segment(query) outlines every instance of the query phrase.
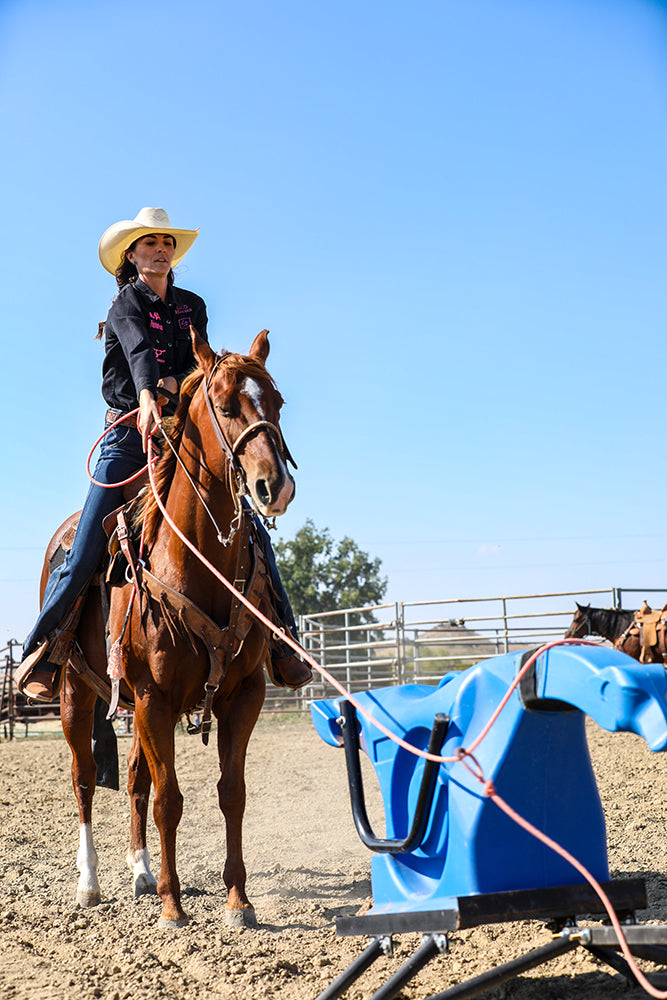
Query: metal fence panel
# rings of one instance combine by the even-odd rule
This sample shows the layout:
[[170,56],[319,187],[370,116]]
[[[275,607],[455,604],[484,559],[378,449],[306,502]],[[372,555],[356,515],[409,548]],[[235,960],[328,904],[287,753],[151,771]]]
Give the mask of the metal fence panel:
[[[638,607],[645,597],[653,607],[663,607],[667,601],[667,590],[611,587],[597,590],[444,599],[421,602],[398,602],[299,617],[299,629],[305,650],[344,687],[352,692],[406,683],[436,684],[442,675],[502,653],[535,647],[564,634],[575,611],[575,602],[605,607]],[[58,706],[23,706],[19,717],[11,679],[14,665],[19,661],[20,644],[13,640],[0,654],[0,720],[4,721],[5,736],[11,738],[17,717],[29,724],[47,713],[53,715]],[[268,684],[263,712],[275,714],[306,711],[313,700],[338,695],[336,688],[316,674],[311,684],[296,692]]]
[[[352,692],[403,683],[437,683],[446,672],[462,669],[486,658],[510,651],[531,648],[564,635],[576,609],[575,602],[600,606],[620,607],[621,595],[629,595],[630,590],[612,587],[598,590],[444,599],[421,602],[401,602],[300,617],[299,625],[304,648],[340,683]],[[296,693],[276,696],[275,689],[268,689],[265,711],[283,710],[304,710],[314,699],[337,696],[336,688],[318,675],[309,686]],[[667,598],[667,591],[661,591],[663,603]]]

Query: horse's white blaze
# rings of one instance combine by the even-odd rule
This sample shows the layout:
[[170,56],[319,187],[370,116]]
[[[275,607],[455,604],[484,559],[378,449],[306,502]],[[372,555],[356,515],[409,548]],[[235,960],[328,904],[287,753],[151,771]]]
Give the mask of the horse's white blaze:
[[157,881],[152,873],[150,869],[150,856],[147,847],[136,851],[129,850],[126,859],[127,863],[133,873],[134,896],[136,897],[145,893],[154,892],[157,886]]
[[278,455],[280,465],[283,476],[283,485],[274,505],[279,510],[284,511],[292,500],[295,489],[295,484],[284,461],[283,462],[282,456]]
[[79,831],[79,847],[77,855],[77,868],[80,873],[80,877],[77,889],[77,899],[81,906],[94,905],[100,901],[101,897],[100,888],[97,876],[98,856],[93,841],[91,824],[81,824]]
[[246,377],[244,381],[241,389],[250,399],[260,418],[265,420],[265,416],[262,405],[262,393],[261,388],[257,382],[250,377]]

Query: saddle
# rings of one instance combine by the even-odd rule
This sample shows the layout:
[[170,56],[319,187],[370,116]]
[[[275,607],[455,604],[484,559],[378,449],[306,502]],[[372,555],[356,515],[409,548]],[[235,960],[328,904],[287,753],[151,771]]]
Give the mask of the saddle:
[[667,604],[660,610],[654,610],[644,601],[641,608],[635,612],[634,619],[630,626],[616,644],[621,651],[629,637],[639,637],[641,651],[639,659],[640,663],[662,662],[667,663]]
[[[258,621],[233,594],[229,623],[221,627],[186,596],[162,581],[136,558],[140,531],[133,515],[141,497],[135,498],[104,518],[103,525],[109,539],[107,556],[99,571],[79,597],[62,623],[51,648],[62,655],[97,694],[110,704],[109,717],[120,707],[132,711],[135,704],[120,693],[121,671],[115,664],[114,648],[108,649],[110,681],[102,678],[90,668],[76,640],[77,626],[90,585],[99,585],[104,619],[108,623],[109,611],[108,588],[134,582],[142,619],[149,613],[154,626],[163,621],[174,644],[181,638],[197,653],[197,640],[201,641],[208,654],[210,668],[202,705],[189,707],[202,715],[201,729],[203,742],[208,742],[214,696],[232,661],[239,654],[251,626]],[[242,517],[234,586],[280,630],[287,631],[276,610],[274,590],[265,554],[257,535],[252,514],[248,508]],[[51,559],[50,570],[58,565],[73,542],[76,526],[74,521]],[[272,682],[282,687],[281,679],[275,675],[270,654],[266,655],[264,666]],[[274,634],[260,622],[269,645]],[[49,658],[57,663],[52,652]]]

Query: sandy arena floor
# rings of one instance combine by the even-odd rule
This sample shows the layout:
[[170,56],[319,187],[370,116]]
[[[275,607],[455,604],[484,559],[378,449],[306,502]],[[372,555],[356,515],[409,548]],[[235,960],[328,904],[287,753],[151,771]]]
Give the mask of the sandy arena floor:
[[[126,793],[97,789],[94,827],[104,902],[98,908],[82,910],[75,903],[78,821],[69,775],[69,751],[63,739],[45,735],[0,742],[0,995],[7,1000],[145,1000],[168,997],[177,1000],[257,1000],[281,996],[285,1000],[313,1000],[360,951],[365,939],[335,937],[334,917],[354,913],[370,904],[370,856],[357,837],[350,814],[343,755],[320,742],[307,718],[268,719],[261,720],[250,743],[245,843],[249,895],[255,905],[260,929],[236,931],[223,923],[224,889],[220,875],[224,849],[223,823],[216,801],[217,760],[214,745],[204,749],[199,738],[178,733],[178,773],[186,803],[178,841],[179,873],[190,924],[181,931],[158,930],[158,897],[132,898],[130,874],[125,866],[129,813]],[[612,877],[646,876],[651,907],[639,917],[667,921],[667,757],[650,753],[639,737],[606,734],[590,723],[591,750],[606,810]],[[488,926],[451,935],[449,954],[439,957],[402,991],[403,1000],[427,997],[551,939],[539,922]],[[484,995],[492,998],[594,1000],[647,996],[579,949]],[[416,935],[396,938],[394,957],[380,960],[344,995],[352,1000],[370,997],[420,942]],[[151,856],[159,858],[156,830],[149,826]],[[378,817],[377,793],[370,787],[371,814]],[[128,737],[119,738],[122,757],[130,746]],[[659,973],[660,987],[667,988],[667,977]]]

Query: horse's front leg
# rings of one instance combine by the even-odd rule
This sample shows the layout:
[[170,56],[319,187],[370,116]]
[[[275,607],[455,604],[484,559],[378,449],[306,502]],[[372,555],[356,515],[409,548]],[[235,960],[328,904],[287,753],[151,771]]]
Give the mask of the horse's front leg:
[[153,815],[161,839],[161,866],[156,888],[163,904],[159,927],[181,927],[187,923],[188,919],[181,906],[179,881],[176,868],[176,833],[182,814],[183,798],[178,785],[175,769],[174,721],[171,707],[157,691],[151,690],[135,700],[135,728],[146,759],[155,791]]
[[157,881],[150,869],[150,857],[146,842],[147,817],[151,785],[151,775],[138,732],[135,726],[132,746],[128,758],[128,792],[130,799],[131,816],[130,829],[130,844],[126,858],[127,863],[133,874],[133,888],[135,898],[143,894],[157,892]]
[[92,806],[96,780],[96,766],[92,751],[92,730],[96,696],[71,669],[67,668],[61,695],[61,721],[64,734],[72,754],[72,783],[78,805],[79,817],[79,847],[76,861],[80,876],[77,888],[77,903],[84,908],[101,903],[101,892],[97,874],[98,859],[93,840],[92,829]]
[[218,746],[221,774],[217,787],[220,808],[225,818],[226,830],[226,857],[223,873],[223,879],[228,891],[228,899],[225,911],[225,921],[235,926],[257,927],[255,912],[245,893],[246,871],[243,859],[242,844],[242,825],[246,799],[244,772],[247,746],[261,709],[265,693],[265,683],[262,665],[244,680],[240,688],[230,700],[222,701],[216,708],[218,723]]

